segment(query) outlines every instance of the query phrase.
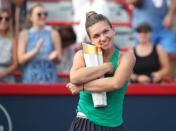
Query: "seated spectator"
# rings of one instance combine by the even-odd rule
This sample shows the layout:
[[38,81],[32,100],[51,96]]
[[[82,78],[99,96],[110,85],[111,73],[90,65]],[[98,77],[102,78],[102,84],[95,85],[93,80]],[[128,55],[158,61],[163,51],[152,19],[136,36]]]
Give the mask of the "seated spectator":
[[22,71],[23,75],[22,78],[22,82],[30,82],[28,83],[35,82],[41,83],[50,82],[58,82],[56,62],[60,62],[61,58],[61,42],[60,37],[57,31],[48,26],[45,25],[47,16],[47,13],[44,7],[40,4],[35,4],[29,11],[29,27],[31,28],[22,31],[19,36],[18,45],[19,43],[18,50],[18,58],[19,62],[22,66]]
[[13,35],[9,33],[11,33],[10,28],[11,27],[10,24],[11,18],[10,20],[10,15],[6,9],[0,9],[0,50],[1,48],[0,55],[0,82],[14,82],[15,80],[13,76],[12,77],[12,73],[17,67],[17,65],[16,44],[14,40],[12,40],[11,35]]
[[[61,72],[65,74],[69,74],[69,72],[71,68],[73,62],[73,58],[75,53],[75,51],[72,47],[76,41],[76,36],[73,30],[72,26],[61,26],[59,29],[60,37],[61,35],[62,45],[63,55],[61,63],[58,64],[58,72]],[[67,78],[60,78],[60,82],[64,82],[68,80]]]
[[174,79],[176,73],[175,69],[176,65],[175,63],[176,59],[176,35],[172,28],[173,26],[174,19],[176,12],[176,0],[125,0],[129,3],[133,5],[132,25],[133,29],[135,29],[139,24],[143,22],[147,22],[152,28],[152,34],[151,39],[153,44],[155,44],[159,43],[165,50],[169,56],[169,58],[171,62],[171,71],[172,69],[171,75]]
[[150,40],[151,36],[151,32],[152,30],[151,26],[145,23],[144,23],[140,25],[139,25],[136,30],[137,32],[139,43],[134,48],[134,53],[136,57],[136,63],[133,71],[134,71],[132,75],[131,76],[131,80],[132,82],[143,83],[156,83],[161,82],[162,78],[169,75],[170,66],[167,53],[164,50],[159,44],[153,45]]
[[167,53],[171,54],[175,54],[176,50],[175,36],[175,32],[171,29],[173,22],[174,14],[176,11],[176,0],[172,0],[170,1],[171,3],[169,5],[168,1],[170,0],[127,0],[128,2],[134,6],[132,20],[132,26],[134,30],[138,25],[139,25],[144,22],[147,22],[152,28],[152,34],[151,39],[153,44],[161,44],[164,49],[165,49]]

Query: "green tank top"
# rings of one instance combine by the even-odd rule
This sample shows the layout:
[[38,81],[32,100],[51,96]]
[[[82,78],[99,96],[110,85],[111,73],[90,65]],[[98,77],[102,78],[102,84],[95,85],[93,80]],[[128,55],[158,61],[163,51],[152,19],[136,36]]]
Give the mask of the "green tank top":
[[[107,105],[106,107],[102,107],[94,108],[91,92],[87,91],[81,91],[77,109],[78,109],[78,112],[81,112],[85,114],[89,120],[95,124],[102,126],[112,127],[116,127],[121,125],[123,122],[122,116],[123,104],[124,97],[125,93],[128,83],[128,80],[123,86],[121,89],[116,90],[109,92],[107,92]],[[116,49],[113,54],[111,61],[116,71],[118,60],[119,52],[120,51]],[[110,75],[107,76],[113,76],[114,74]],[[107,77],[106,75],[105,77]]]

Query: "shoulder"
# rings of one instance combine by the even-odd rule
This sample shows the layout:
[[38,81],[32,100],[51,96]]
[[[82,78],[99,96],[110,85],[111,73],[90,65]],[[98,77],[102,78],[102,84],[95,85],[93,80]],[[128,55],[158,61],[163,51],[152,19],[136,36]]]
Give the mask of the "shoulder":
[[156,44],[156,49],[157,53],[161,53],[164,52],[165,54],[165,51],[163,47],[159,44],[157,46]]
[[28,36],[28,30],[22,30],[19,35],[20,38],[23,39],[27,38]]
[[158,44],[156,47],[157,54],[160,56],[160,55],[165,54],[167,55],[166,51],[164,49],[161,45]]
[[27,35],[28,31],[29,30],[24,29],[26,30],[22,30],[20,33],[20,35]]
[[58,37],[59,36],[59,32],[55,29],[51,29],[51,35],[53,36],[57,36]]
[[134,61],[135,63],[136,59],[133,48],[131,48],[126,51],[120,51],[119,56],[119,62],[123,60],[128,61]]
[[80,50],[76,52],[74,57],[77,58],[83,57],[83,50]]
[[159,51],[163,51],[165,49],[159,44],[156,45],[156,50]]

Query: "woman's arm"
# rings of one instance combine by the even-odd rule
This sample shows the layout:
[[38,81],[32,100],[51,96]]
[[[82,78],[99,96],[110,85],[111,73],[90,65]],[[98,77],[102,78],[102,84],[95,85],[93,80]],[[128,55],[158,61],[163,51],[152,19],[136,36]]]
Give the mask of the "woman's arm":
[[43,39],[40,39],[36,45],[36,47],[30,51],[28,52],[26,52],[27,40],[28,39],[27,36],[28,38],[27,30],[25,30],[21,32],[19,36],[18,45],[18,53],[17,51],[18,60],[19,64],[23,64],[27,62],[36,56],[42,46],[43,42]]
[[55,61],[56,62],[60,62],[62,57],[62,50],[61,43],[61,39],[59,34],[56,30],[52,29],[52,38],[54,46],[54,50],[50,53],[49,58],[51,60]]
[[78,86],[71,83],[70,83],[66,86],[71,90],[73,94],[77,93],[83,89],[87,91],[95,92],[110,91],[120,89],[123,85],[129,78],[131,74],[136,60],[133,51],[129,50],[128,52],[121,57],[120,63],[116,71],[114,76],[112,77],[96,79],[86,83],[83,85]]
[[167,54],[164,50],[159,44],[157,47],[157,51],[159,58],[159,60],[161,67],[159,71],[152,73],[153,79],[154,82],[158,82],[160,80],[165,76],[169,75],[170,71],[170,66],[169,59]]
[[176,0],[171,0],[171,3],[169,4],[169,8],[168,12],[165,16],[163,20],[163,25],[167,28],[171,28],[173,25],[174,20],[176,12]]
[[17,42],[14,40],[12,40],[12,53],[11,51],[12,55],[12,64],[6,68],[2,71],[0,73],[0,78],[2,78],[10,74],[16,69],[18,64],[17,61]]
[[73,65],[70,72],[70,82],[74,84],[82,84],[90,81],[101,77],[105,75],[104,74],[113,72],[113,68],[112,64],[108,63],[105,63],[102,65],[97,66],[93,67],[85,67],[84,59],[83,55],[83,51],[81,50],[77,52],[74,57],[73,64]]

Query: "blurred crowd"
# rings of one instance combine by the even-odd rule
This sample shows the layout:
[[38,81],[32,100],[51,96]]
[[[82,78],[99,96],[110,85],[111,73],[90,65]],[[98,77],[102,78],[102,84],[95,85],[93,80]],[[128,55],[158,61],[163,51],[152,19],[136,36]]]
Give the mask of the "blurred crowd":
[[[47,83],[64,82],[68,80],[68,77],[64,78],[58,74],[63,73],[68,74],[72,64],[74,53],[81,48],[81,43],[84,42],[89,41],[85,29],[85,13],[89,11],[95,11],[104,15],[112,21],[116,21],[112,17],[111,9],[108,6],[108,0],[72,0],[73,16],[73,21],[78,21],[81,23],[77,25],[59,25],[57,26],[47,25],[47,19],[49,14],[47,9],[42,2],[36,3],[28,8],[28,0],[0,0],[0,78],[0,82],[4,82]],[[136,64],[133,73],[130,78],[132,83],[151,83],[174,82],[176,79],[176,34],[173,28],[173,24],[176,13],[176,0],[113,0],[123,5],[128,5],[132,10],[132,15],[130,21],[133,34],[133,46],[127,46],[132,48],[136,57]],[[116,40],[115,47],[120,48],[124,46],[116,44],[121,42],[120,40]],[[16,77],[17,72],[20,73],[20,77]]]

